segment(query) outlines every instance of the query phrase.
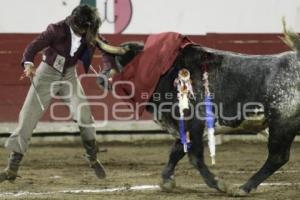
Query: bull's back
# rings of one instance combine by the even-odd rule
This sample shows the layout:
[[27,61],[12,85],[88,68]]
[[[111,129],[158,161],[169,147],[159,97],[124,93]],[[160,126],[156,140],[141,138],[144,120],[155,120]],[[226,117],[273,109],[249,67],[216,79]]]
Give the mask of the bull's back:
[[[299,77],[298,73],[293,73],[292,69],[298,68],[296,60],[295,54],[289,52],[276,55],[249,55],[221,52],[222,62],[210,71],[210,78],[211,89],[214,95],[215,104],[218,106],[218,113],[217,113],[221,123],[233,126],[238,126],[244,119],[252,115],[252,111],[262,111],[276,102],[279,110],[283,111],[290,106],[290,110],[295,110],[298,105],[298,95],[297,84],[299,84]],[[291,106],[287,103],[289,99],[295,100],[295,104]]]

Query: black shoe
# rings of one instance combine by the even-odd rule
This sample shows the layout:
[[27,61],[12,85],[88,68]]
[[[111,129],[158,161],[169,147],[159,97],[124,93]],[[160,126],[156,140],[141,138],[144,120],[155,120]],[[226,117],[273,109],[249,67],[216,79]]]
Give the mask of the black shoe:
[[1,183],[7,180],[7,181],[12,182],[14,182],[15,181],[17,177],[21,177],[17,174],[18,173],[14,171],[9,169],[5,169],[4,171],[0,172],[0,183]]
[[6,169],[4,171],[0,172],[0,183],[1,183],[7,180],[11,182],[15,181],[16,178],[19,177],[18,172],[20,164],[21,160],[22,162],[23,155],[19,153],[15,152],[11,152],[11,153],[8,160],[8,165]]
[[91,168],[93,168],[97,177],[100,179],[102,179],[106,177],[106,174],[104,168],[101,163],[97,158],[97,153],[99,152],[98,145],[96,141],[97,140],[91,140],[89,141],[83,141],[83,145],[86,150],[86,157],[89,162]]
[[104,168],[100,161],[96,160],[92,161],[88,161],[90,162],[90,167],[93,168],[96,175],[99,179],[104,179],[106,177],[106,173]]

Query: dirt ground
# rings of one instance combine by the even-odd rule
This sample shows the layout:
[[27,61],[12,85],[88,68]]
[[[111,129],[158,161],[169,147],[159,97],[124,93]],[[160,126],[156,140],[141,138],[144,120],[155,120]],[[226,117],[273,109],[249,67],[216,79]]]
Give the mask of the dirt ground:
[[[5,182],[0,185],[0,199],[68,199],[77,200],[82,199],[123,200],[127,199],[134,200],[191,200],[200,199],[213,200],[236,199],[256,199],[263,200],[300,199],[300,143],[294,143],[289,163],[266,181],[267,184],[261,186],[247,197],[241,198],[233,198],[207,187],[198,173],[189,163],[186,157],[180,162],[176,170],[176,181],[177,187],[174,192],[168,193],[160,191],[158,187],[161,171],[166,162],[171,142],[157,143],[143,143],[102,144],[102,147],[107,148],[107,152],[102,152],[100,156],[108,174],[107,178],[102,181],[97,179],[83,158],[83,150],[80,144],[51,145],[51,144],[32,145],[23,162],[20,172],[21,178],[14,183]],[[228,142],[217,147],[217,165],[209,168],[215,173],[231,183],[240,184],[244,183],[263,163],[267,154],[266,143]],[[0,151],[0,169],[6,167],[7,153],[1,146]],[[153,189],[133,190],[132,186],[150,185]],[[116,188],[124,188],[119,191],[108,190]],[[206,152],[206,159],[209,164],[210,160]]]

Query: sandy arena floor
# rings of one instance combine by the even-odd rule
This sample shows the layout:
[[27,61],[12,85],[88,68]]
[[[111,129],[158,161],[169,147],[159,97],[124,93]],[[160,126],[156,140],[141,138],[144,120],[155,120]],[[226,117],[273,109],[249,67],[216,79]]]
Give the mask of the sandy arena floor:
[[[109,176],[104,180],[99,180],[94,177],[93,173],[83,158],[83,150],[79,144],[53,145],[33,145],[24,159],[23,165],[20,171],[22,178],[13,183],[5,182],[0,185],[0,199],[68,199],[77,200],[82,199],[123,200],[127,199],[134,200],[188,200],[203,199],[207,200],[240,199],[278,200],[285,199],[300,199],[300,143],[294,143],[289,163],[287,164],[248,197],[244,198],[232,198],[207,187],[198,173],[188,162],[186,157],[179,164],[176,171],[176,179],[177,187],[175,191],[171,193],[161,192],[158,187],[161,171],[165,164],[170,146],[169,142],[159,144],[155,143],[121,144],[105,144],[101,146],[107,148],[107,152],[101,153],[101,158]],[[267,151],[265,143],[250,143],[230,142],[217,147],[217,165],[211,168],[217,175],[232,183],[241,184],[257,170],[265,160]],[[0,169],[6,167],[7,153],[1,146],[0,151]],[[206,153],[207,164],[210,160]]]

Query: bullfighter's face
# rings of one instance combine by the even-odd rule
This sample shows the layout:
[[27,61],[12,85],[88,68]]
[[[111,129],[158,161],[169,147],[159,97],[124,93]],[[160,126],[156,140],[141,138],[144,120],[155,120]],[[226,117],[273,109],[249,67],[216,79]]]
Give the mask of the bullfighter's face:
[[75,24],[73,24],[72,27],[73,30],[76,35],[81,36],[85,35],[87,31],[87,29],[79,26]]

